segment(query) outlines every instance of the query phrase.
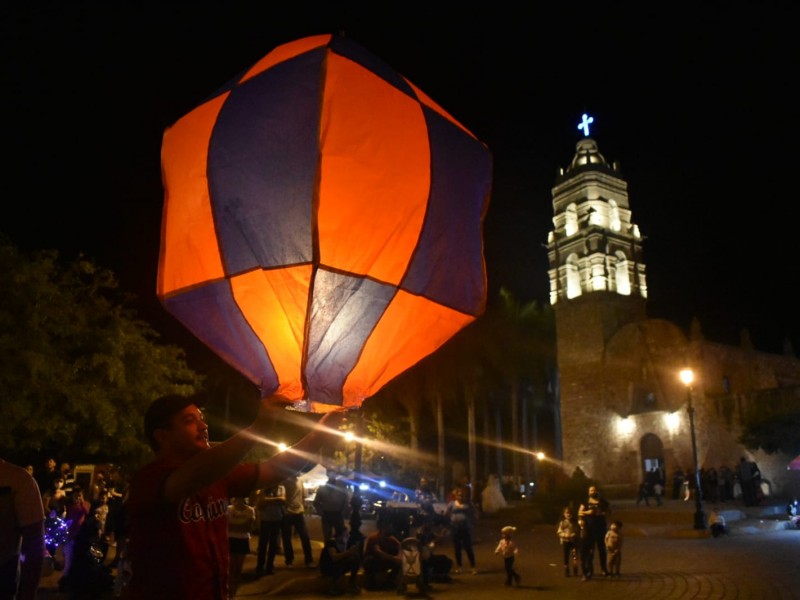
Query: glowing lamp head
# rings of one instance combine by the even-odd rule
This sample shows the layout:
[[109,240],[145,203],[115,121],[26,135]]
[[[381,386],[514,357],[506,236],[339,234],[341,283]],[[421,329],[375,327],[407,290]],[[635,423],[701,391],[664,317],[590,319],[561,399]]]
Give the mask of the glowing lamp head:
[[694,379],[694,374],[692,369],[688,368],[685,368],[680,371],[679,376],[684,385],[688,387],[693,383]]

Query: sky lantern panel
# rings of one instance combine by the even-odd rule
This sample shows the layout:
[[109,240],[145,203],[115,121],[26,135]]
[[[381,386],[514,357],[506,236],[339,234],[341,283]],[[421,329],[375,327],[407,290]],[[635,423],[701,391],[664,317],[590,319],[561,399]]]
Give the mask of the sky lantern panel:
[[230,281],[225,278],[198,286],[164,298],[162,302],[165,308],[200,340],[234,368],[258,385],[276,390],[279,382],[273,365],[266,353],[264,344],[254,331],[234,299]]
[[418,247],[402,287],[455,309],[469,313],[478,305],[483,312],[487,284],[483,252],[482,224],[489,198],[492,174],[490,161],[479,144],[469,143],[470,136],[437,113],[426,109],[431,149],[432,180],[425,224],[419,240]]
[[317,272],[310,318],[311,327],[308,333],[306,376],[309,395],[314,401],[344,406],[349,405],[359,405],[364,398],[346,398],[347,393],[343,386],[347,376],[363,358],[362,349],[374,328],[384,316],[384,312],[396,291],[395,287],[373,281],[367,278],[331,272],[320,268]]
[[[418,362],[421,357],[428,356],[474,319],[470,316],[400,290],[386,311],[385,315],[364,346],[362,359],[350,374],[345,387],[360,390],[356,396],[370,397],[392,379]],[[407,314],[414,314],[415,318],[409,321],[400,317]],[[399,353],[394,348],[402,348]]]
[[419,103],[384,82],[374,74],[348,59],[333,55],[328,61],[320,138],[322,153],[319,215],[320,261],[327,266],[366,275],[395,284],[400,282],[417,241],[424,218],[430,183],[430,154],[425,121]]
[[162,242],[159,260],[158,283],[158,294],[164,294],[208,280],[224,276],[220,258],[208,189],[205,156],[207,152],[209,136],[225,97],[221,97],[200,106],[165,132],[162,144],[162,170],[165,190],[172,195],[164,204],[162,219]]
[[[301,376],[305,320],[310,285],[311,265],[304,265],[296,267],[272,270],[257,270],[232,278],[231,282],[236,302],[255,334],[264,344],[279,381],[299,384]],[[302,393],[302,385],[299,390],[292,388],[292,394]],[[250,378],[257,377],[255,372]]]
[[257,267],[270,267],[308,262],[312,259],[311,218],[315,179],[319,159],[317,122],[319,113],[320,81],[319,73],[324,56],[323,50],[313,50],[263,72],[230,91],[212,134],[208,157],[209,185],[217,230],[227,273],[237,273]]

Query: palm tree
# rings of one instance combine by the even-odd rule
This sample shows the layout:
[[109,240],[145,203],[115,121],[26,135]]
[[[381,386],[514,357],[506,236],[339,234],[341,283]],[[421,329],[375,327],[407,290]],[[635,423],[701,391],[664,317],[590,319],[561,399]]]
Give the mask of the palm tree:
[[535,301],[522,304],[506,288],[500,288],[499,302],[488,311],[486,317],[486,326],[492,333],[485,348],[487,359],[495,371],[499,373],[509,394],[509,403],[511,424],[512,462],[513,477],[516,484],[520,477],[520,456],[525,456],[526,474],[529,478],[530,456],[519,453],[521,430],[523,442],[528,442],[528,426],[527,409],[520,428],[520,391],[525,381],[529,381],[533,392],[532,415],[535,425],[538,411],[546,400],[540,392],[546,389],[548,368],[555,360],[555,333],[553,313],[549,306],[544,309]]

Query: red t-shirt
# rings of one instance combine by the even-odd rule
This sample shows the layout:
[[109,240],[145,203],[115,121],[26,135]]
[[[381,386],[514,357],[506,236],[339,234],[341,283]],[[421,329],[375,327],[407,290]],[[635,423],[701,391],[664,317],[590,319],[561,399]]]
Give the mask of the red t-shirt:
[[249,494],[256,485],[257,465],[249,464],[238,465],[224,478],[177,504],[163,499],[163,489],[166,478],[178,465],[158,460],[143,467],[131,480],[129,497],[126,505],[129,527],[129,555],[132,567],[132,576],[128,589],[130,598],[145,600],[169,599],[214,600],[228,600],[229,545],[226,513],[230,498]]

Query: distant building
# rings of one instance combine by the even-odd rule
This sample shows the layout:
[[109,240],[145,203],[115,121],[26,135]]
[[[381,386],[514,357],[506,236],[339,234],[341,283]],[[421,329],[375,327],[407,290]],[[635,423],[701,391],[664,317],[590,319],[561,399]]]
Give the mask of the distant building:
[[696,321],[688,334],[670,321],[646,317],[647,282],[641,234],[632,217],[626,184],[616,163],[608,164],[591,137],[579,140],[572,163],[560,173],[553,188],[554,228],[548,235],[550,301],[555,311],[560,395],[560,424],[562,457],[566,474],[579,467],[590,477],[608,484],[637,485],[652,468],[663,469],[668,483],[675,468],[694,469],[687,406],[688,393],[678,376],[680,369],[690,366],[695,373],[692,396],[700,468],[736,467],[742,455],[754,459],[775,493],[783,493],[792,480],[786,466],[792,457],[750,452],[737,443],[743,413],[771,402],[786,401],[800,405],[800,362],[787,347],[786,356],[755,351],[745,331],[738,348],[705,340]]

